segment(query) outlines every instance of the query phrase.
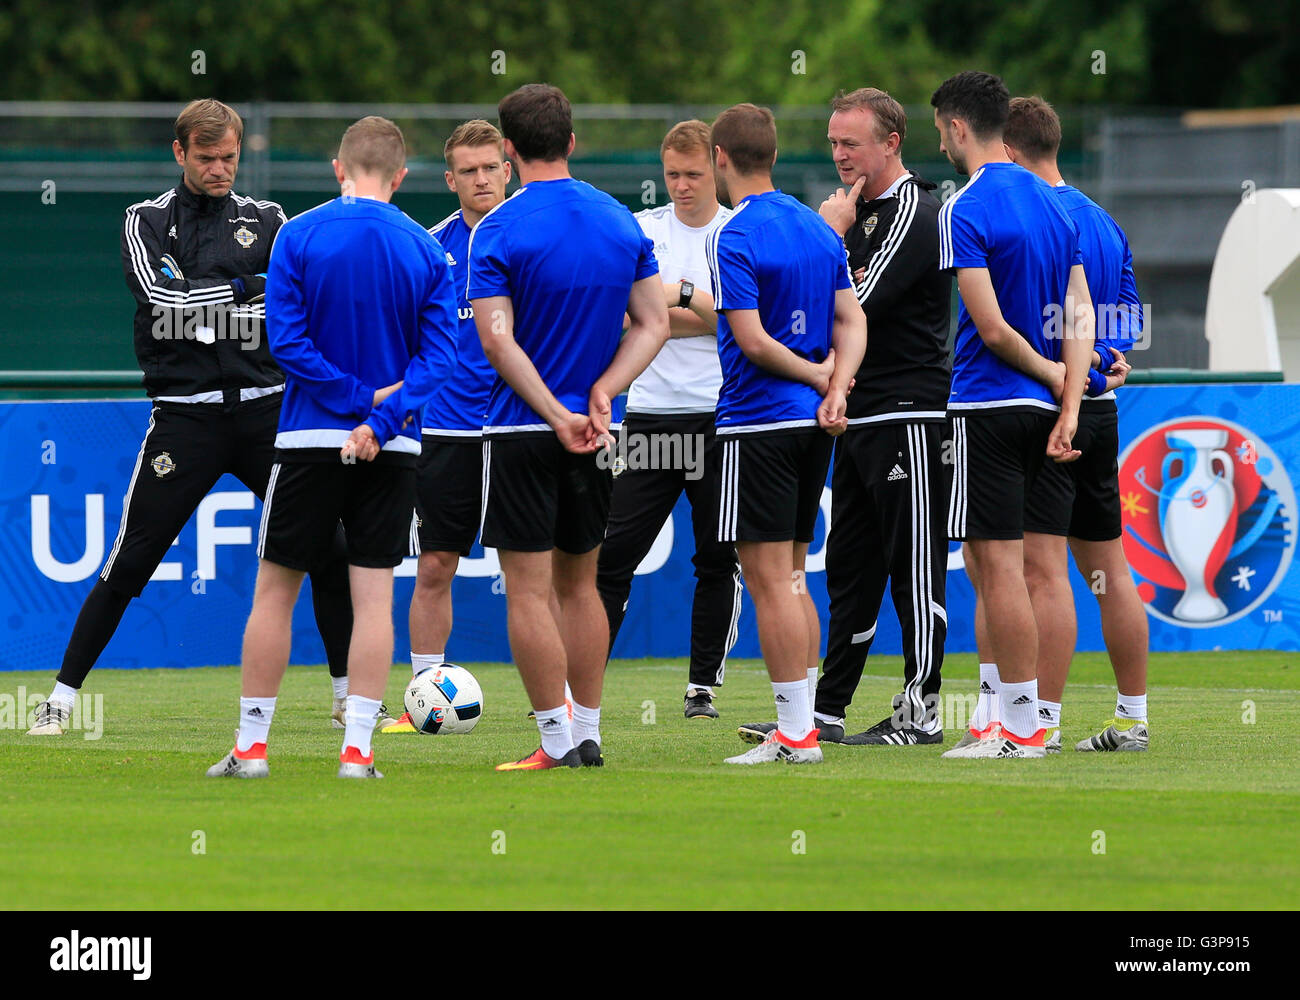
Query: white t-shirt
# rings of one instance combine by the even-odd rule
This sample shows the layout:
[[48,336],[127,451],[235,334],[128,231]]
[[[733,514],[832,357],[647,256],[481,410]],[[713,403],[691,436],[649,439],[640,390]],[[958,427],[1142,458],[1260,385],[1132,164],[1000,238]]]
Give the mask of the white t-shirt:
[[[629,390],[627,410],[634,413],[668,414],[714,412],[722,379],[715,336],[704,336],[670,339],[647,368],[633,383]],[[645,233],[653,242],[662,282],[670,284],[683,279],[693,282],[698,289],[708,290],[712,284],[705,251],[707,237],[733,214],[731,209],[721,206],[713,219],[702,228],[692,228],[680,222],[671,204],[637,213],[635,217]]]

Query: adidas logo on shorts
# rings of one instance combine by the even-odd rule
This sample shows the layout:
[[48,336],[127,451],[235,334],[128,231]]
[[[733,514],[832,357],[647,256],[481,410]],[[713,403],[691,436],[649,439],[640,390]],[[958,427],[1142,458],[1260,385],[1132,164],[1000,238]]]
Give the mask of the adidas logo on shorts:
[[908,479],[906,472],[896,463],[887,478],[887,481],[896,481]]

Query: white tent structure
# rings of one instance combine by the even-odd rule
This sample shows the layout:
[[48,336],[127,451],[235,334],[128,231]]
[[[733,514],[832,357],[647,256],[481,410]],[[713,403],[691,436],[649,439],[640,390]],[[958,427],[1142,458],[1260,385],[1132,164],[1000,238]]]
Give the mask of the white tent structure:
[[1300,189],[1264,189],[1249,194],[1235,210],[1223,232],[1213,264],[1206,311],[1206,337],[1209,343],[1209,370],[1214,371],[1283,371],[1286,381],[1300,381]]

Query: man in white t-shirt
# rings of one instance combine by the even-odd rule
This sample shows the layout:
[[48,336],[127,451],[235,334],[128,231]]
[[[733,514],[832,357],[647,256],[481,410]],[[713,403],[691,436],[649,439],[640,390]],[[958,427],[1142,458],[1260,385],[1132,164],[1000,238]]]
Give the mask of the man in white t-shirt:
[[648,553],[684,489],[691,505],[695,550],[693,559],[696,581],[691,624],[691,659],[684,711],[686,718],[717,718],[713,690],[723,683],[727,655],[736,640],[741,598],[740,572],[733,544],[717,542],[716,512],[720,465],[715,443],[714,413],[722,378],[716,343],[716,320],[705,248],[707,238],[733,213],[718,203],[710,154],[710,127],[694,119],[674,125],[660,146],[666,184],[672,204],[639,212],[635,218],[654,245],[670,319],[670,340],[631,387],[618,450],[614,456],[616,475],[606,538],[599,556],[598,587],[609,618],[611,651],[626,612],[634,571]]

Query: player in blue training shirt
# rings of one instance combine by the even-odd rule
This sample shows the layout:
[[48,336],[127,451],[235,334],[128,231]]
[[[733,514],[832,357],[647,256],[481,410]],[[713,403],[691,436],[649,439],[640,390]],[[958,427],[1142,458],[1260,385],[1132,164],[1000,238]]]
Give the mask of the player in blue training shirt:
[[[1071,444],[1092,351],[1092,311],[1075,228],[1048,185],[1007,158],[1001,135],[1008,116],[1009,95],[1000,78],[969,70],[945,81],[932,97],[942,150],[969,182],[945,203],[939,217],[940,268],[955,270],[961,299],[949,409],[955,457],[949,519],[949,537],[964,540],[968,570],[984,611],[985,630],[995,661],[982,666],[981,697],[971,731],[946,757],[1043,757],[1046,753],[1037,702],[1038,633],[1023,571],[1025,500],[1046,454],[1063,462],[1080,456]],[[986,686],[998,691],[996,710]]]
[[847,430],[846,395],[866,349],[866,320],[853,291],[844,244],[815,212],[772,186],[771,169],[776,157],[776,126],[770,110],[743,103],[721,113],[710,132],[719,195],[732,201],[734,212],[711,236],[708,245],[723,380],[716,411],[717,437],[723,444],[718,539],[735,542],[746,585],[754,602],[761,646],[772,684],[779,724],[758,747],[725,762],[743,766],[770,762],[815,763],[823,760],[812,718],[820,644],[819,617],[804,584],[805,557],[812,538],[835,435]]
[[264,504],[258,546],[260,561],[253,607],[244,636],[240,725],[234,750],[207,772],[212,777],[264,777],[267,773],[266,742],[290,649],[292,612],[305,570],[331,542],[340,520],[345,528],[354,613],[340,777],[376,778],[370,743],[393,656],[392,571],[406,556],[414,523],[415,467],[420,450],[420,410],[456,368],[456,300],[444,251],[433,237],[388,201],[406,175],[404,142],[399,128],[384,118],[366,117],[346,130],[333,166],[344,195],[292,219],[280,229],[271,256],[266,302],[268,345],[287,376],[273,468]]
[[[611,400],[647,367],[669,337],[668,315],[652,246],[625,205],[569,175],[568,160],[575,143],[569,102],[557,87],[531,83],[506,96],[497,107],[507,155],[515,161],[523,187],[482,219],[471,235],[467,292],[485,354],[498,374],[490,395],[485,426],[482,544],[497,547],[505,579],[510,643],[541,733],[541,748],[521,760],[500,765],[499,770],[537,770],[560,766],[601,766],[599,707],[609,640],[608,620],[596,586],[597,557],[608,517],[612,480],[610,467],[596,451],[610,445]],[[564,704],[566,676],[572,691],[572,721]],[[552,592],[558,603],[558,622],[551,610]],[[632,323],[623,335],[624,312]]]
[[1118,419],[1114,388],[1123,382],[1129,366],[1123,357],[1142,333],[1142,308],[1134,277],[1131,251],[1123,231],[1101,207],[1063,180],[1056,161],[1061,137],[1060,120],[1050,104],[1038,97],[1012,99],[1004,139],[1009,157],[1048,183],[1077,227],[1084,266],[1098,324],[1088,395],[1081,405],[1075,446],[1083,453],[1078,461],[1062,465],[1046,459],[1026,508],[1025,569],[1036,619],[1055,623],[1040,632],[1039,674],[1040,716],[1050,750],[1060,748],[1061,703],[1076,638],[1074,601],[1068,574],[1067,542],[1086,581],[1105,580],[1105,588],[1092,587],[1101,611],[1102,629],[1119,690],[1113,719],[1099,734],[1076,743],[1077,751],[1147,750],[1149,743],[1146,697],[1148,622],[1123,552],[1118,476]]
[[[446,184],[458,197],[461,208],[430,229],[446,253],[458,299],[459,329],[458,367],[454,377],[443,384],[424,410],[422,450],[417,470],[417,514],[418,568],[409,614],[412,675],[443,663],[453,622],[451,588],[460,558],[469,555],[478,532],[482,505],[482,433],[488,396],[496,374],[484,355],[469,303],[465,298],[470,233],[486,213],[503,201],[512,170],[504,155],[500,132],[489,122],[474,119],[458,126],[444,144]],[[408,712],[378,728],[380,734],[416,733]]]

